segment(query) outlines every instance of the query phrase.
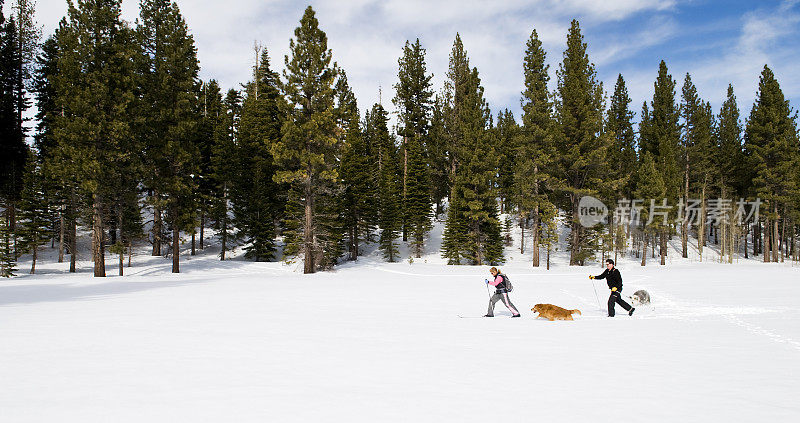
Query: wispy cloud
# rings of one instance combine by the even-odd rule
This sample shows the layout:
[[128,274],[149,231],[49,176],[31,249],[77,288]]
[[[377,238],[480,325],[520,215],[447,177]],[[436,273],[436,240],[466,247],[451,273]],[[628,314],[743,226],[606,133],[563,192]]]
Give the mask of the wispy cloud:
[[[427,63],[437,89],[443,84],[449,55],[456,32],[460,32],[472,64],[479,69],[488,100],[494,111],[507,107],[519,114],[519,92],[523,89],[522,60],[527,39],[535,27],[547,50],[552,79],[565,46],[566,33],[572,18],[580,19],[589,47],[589,54],[608,90],[612,89],[618,72],[625,76],[637,112],[642,100],[650,98],[659,60],[665,58],[679,83],[684,72],[691,72],[699,89],[709,100],[722,102],[728,82],[735,83],[740,103],[751,102],[760,69],[767,62],[774,68],[788,96],[800,97],[800,81],[794,70],[799,64],[793,53],[797,50],[798,0],[787,1],[771,8],[752,6],[734,18],[717,18],[718,11],[729,6],[725,1],[708,5],[707,15],[698,22],[687,23],[684,7],[698,7],[695,1],[622,0],[610,1],[580,0],[511,0],[491,3],[475,0],[428,1],[424,0],[352,0],[348,1],[311,1],[337,62],[347,71],[362,110],[377,102],[380,86],[384,105],[390,108],[397,76],[397,61],[406,40],[419,37],[427,52]],[[210,0],[178,0],[179,4],[197,44],[203,79],[217,78],[225,88],[236,87],[249,79],[254,58],[251,45],[257,40],[270,50],[275,69],[282,69],[284,55],[288,53],[288,42],[307,4],[290,0],[238,0],[224,4]],[[38,0],[37,15],[49,34],[66,11],[66,0]],[[138,1],[123,0],[124,18],[133,22],[138,14]],[[701,44],[705,47],[694,52],[688,47],[700,43],[697,39],[687,40],[684,34],[696,34],[705,30]],[[730,32],[731,21],[739,29]]]

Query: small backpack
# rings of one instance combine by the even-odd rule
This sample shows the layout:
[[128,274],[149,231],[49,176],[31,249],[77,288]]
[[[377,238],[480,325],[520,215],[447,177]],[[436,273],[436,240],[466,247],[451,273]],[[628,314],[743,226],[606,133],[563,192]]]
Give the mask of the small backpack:
[[510,280],[505,274],[501,274],[504,280],[506,287],[507,292],[509,292],[513,291],[514,288],[513,285]]

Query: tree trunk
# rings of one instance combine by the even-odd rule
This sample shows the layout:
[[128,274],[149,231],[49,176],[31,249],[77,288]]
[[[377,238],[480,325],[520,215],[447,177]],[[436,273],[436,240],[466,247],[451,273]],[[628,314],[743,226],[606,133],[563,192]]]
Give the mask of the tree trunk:
[[154,218],[152,231],[153,233],[153,243],[152,256],[161,256],[161,245],[162,241],[161,237],[162,233],[162,220],[160,207],[154,205]]
[[[173,217],[172,243],[172,256],[173,254],[172,263],[172,273],[179,273],[179,262],[180,258],[179,253],[179,245],[180,241],[179,236],[179,229],[177,223],[177,218]],[[173,216],[176,216],[174,213]]]
[[551,247],[548,243],[546,257],[546,270],[550,270],[550,257]]
[[647,239],[646,234],[642,233],[642,255],[641,266],[645,266],[646,264],[647,241]]
[[37,255],[38,249],[38,245],[34,242],[32,250],[32,264],[30,272],[30,274],[35,274],[35,269],[38,253]]
[[572,203],[572,207],[571,238],[570,265],[579,265],[578,256],[580,251],[580,247],[579,243],[580,239],[579,207],[577,195],[573,194],[571,197]]
[[699,219],[698,236],[698,249],[699,261],[702,262],[703,260],[703,248],[706,244],[706,237],[705,235],[706,231],[705,206],[705,189],[703,189],[701,199],[701,207]]
[[749,259],[748,252],[748,235],[750,231],[749,228],[749,223],[745,223],[744,236],[744,244],[745,242],[744,249],[744,255],[745,259]]
[[199,249],[203,250],[204,248],[204,237],[205,215],[205,211],[204,209],[201,213],[200,228],[199,245]]
[[767,218],[764,227],[764,231],[763,260],[764,263],[770,262],[771,252],[771,231],[770,220]]
[[533,244],[532,255],[533,256],[532,261],[533,267],[539,267],[540,263],[540,255],[539,251],[540,235],[538,206],[536,206],[534,212],[534,219],[532,229]]
[[190,255],[192,256],[196,255],[196,237],[195,228],[193,228],[192,236],[191,241],[191,250]]
[[221,229],[222,233],[221,240],[221,249],[220,260],[224,262],[227,248],[227,230],[228,205],[227,194],[228,196],[227,186],[227,182],[223,182],[223,213],[221,221]]
[[16,225],[16,206],[14,202],[10,201],[7,206],[8,219],[9,223],[8,226],[14,246],[13,252],[14,260],[17,261],[20,255],[19,251],[19,243],[17,242]]
[[124,265],[125,243],[124,234],[122,229],[123,227],[123,214],[121,206],[117,212],[117,225],[120,230],[119,243],[120,241],[119,258],[119,264],[118,262],[119,270],[119,277],[124,275],[123,269]]
[[64,213],[64,209],[63,204],[60,208],[59,217],[59,246],[58,263],[64,263],[64,246],[65,230]]
[[669,229],[665,227],[662,231],[660,250],[661,259],[660,264],[665,266],[665,262],[667,253],[667,241],[668,233],[667,233]]
[[77,223],[75,218],[71,215],[69,225],[70,223],[70,237],[69,241],[70,261],[70,266],[69,273],[76,273],[77,247]]
[[404,157],[403,170],[403,191],[402,202],[403,206],[402,219],[402,238],[403,242],[407,242],[408,238],[407,222],[408,218],[406,211],[407,205],[407,167],[408,163],[407,144],[406,138],[404,135],[403,140],[403,153]]
[[305,209],[304,232],[304,273],[306,274],[315,273],[315,260],[313,244],[314,240],[313,225],[313,213],[310,181],[307,181],[305,189]]
[[775,217],[772,228],[773,232],[772,237],[772,257],[773,262],[779,262],[779,241],[780,243],[779,234],[779,226],[778,222],[780,218],[778,214],[778,209],[777,202],[774,202],[773,208],[773,212]]
[[93,250],[94,272],[94,277],[105,277],[104,254],[104,234],[102,208],[102,204],[98,195],[95,193],[93,204],[93,239],[92,246]]
[[521,237],[520,250],[520,254],[524,254],[525,240],[525,220],[522,213],[520,213],[519,218],[519,225],[521,229]]

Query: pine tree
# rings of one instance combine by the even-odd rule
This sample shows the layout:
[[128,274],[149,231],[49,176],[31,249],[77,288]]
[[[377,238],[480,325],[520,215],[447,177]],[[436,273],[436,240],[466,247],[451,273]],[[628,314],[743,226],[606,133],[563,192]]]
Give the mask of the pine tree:
[[603,92],[602,83],[597,81],[595,67],[589,60],[578,21],[573,20],[567,38],[567,47],[558,71],[558,87],[555,107],[559,130],[557,134],[558,156],[560,172],[558,176],[561,189],[570,201],[565,205],[571,212],[570,261],[570,265],[583,265],[586,259],[592,256],[590,233],[580,224],[578,207],[580,198],[586,195],[596,195],[601,190],[606,178],[604,167],[608,149],[611,141],[608,133],[601,133],[603,122]]
[[276,174],[276,182],[289,184],[289,201],[293,203],[288,206],[285,224],[287,232],[285,254],[290,255],[302,254],[304,264],[304,273],[313,273],[323,267],[323,257],[332,243],[322,240],[335,238],[337,234],[331,233],[332,221],[337,218],[318,209],[334,195],[339,177],[336,168],[340,150],[334,117],[334,86],[339,67],[332,63],[332,54],[327,45],[327,36],[319,27],[314,10],[309,6],[306,10],[295,33],[296,40],[290,40],[290,56],[285,56],[284,90],[288,103],[289,116],[282,130],[282,140],[273,146],[272,152],[281,169]]
[[537,268],[540,264],[539,245],[543,243],[541,232],[543,228],[552,223],[544,218],[554,218],[556,209],[548,197],[548,190],[546,186],[553,169],[555,156],[553,134],[555,128],[552,113],[552,102],[547,85],[550,79],[548,73],[549,67],[546,63],[546,53],[534,29],[528,41],[523,66],[523,73],[525,81],[525,89],[522,93],[522,132],[518,135],[514,173],[514,199],[519,211],[519,220],[522,233],[520,251],[524,253],[526,223],[531,219],[533,253],[532,258],[532,265]]
[[[424,247],[424,237],[430,227],[430,210],[431,205],[429,179],[422,169],[426,167],[426,155],[424,150],[430,126],[431,98],[433,94],[431,87],[432,75],[426,74],[425,51],[418,38],[413,45],[407,40],[403,50],[403,55],[398,61],[398,83],[394,85],[396,92],[393,102],[399,110],[398,120],[399,125],[398,134],[401,138],[403,203],[402,210],[403,240],[407,240],[408,231],[416,235],[413,242],[417,258]],[[411,166],[418,170],[412,182],[409,174]],[[417,149],[412,158],[410,148]],[[417,145],[411,148],[411,142]],[[412,159],[417,161],[412,164]]]
[[[647,199],[656,200],[665,198],[666,194],[666,185],[664,184],[663,173],[658,169],[657,164],[652,154],[648,151],[643,151],[642,157],[637,174],[637,181],[635,193],[636,197],[640,199]],[[653,221],[649,225],[647,224],[650,219],[650,208],[646,205],[642,209],[639,216],[642,234],[642,258],[641,265],[645,267],[646,263],[648,241],[654,238],[668,222],[664,221],[663,216],[653,216]]]
[[34,274],[37,260],[39,247],[48,241],[48,234],[51,217],[49,206],[45,197],[44,180],[40,162],[32,152],[27,161],[27,167],[24,179],[24,185],[20,201],[21,233],[23,250],[32,252],[32,264],[30,273]]
[[197,171],[199,153],[194,143],[199,119],[196,105],[199,82],[197,78],[199,67],[194,41],[176,3],[165,0],[142,0],[137,30],[138,43],[141,48],[139,70],[141,74],[144,110],[147,114],[143,136],[146,144],[147,186],[154,191],[153,203],[157,221],[153,226],[155,243],[161,243],[161,228],[160,215],[163,208],[172,233],[172,273],[179,273],[180,251],[180,230],[193,230],[195,223],[195,207],[194,192],[196,184],[192,177]]
[[12,235],[8,226],[8,220],[4,218],[0,220],[0,277],[4,277],[8,278],[16,275],[13,273],[17,271],[16,264],[16,258],[13,249],[13,244]]
[[388,114],[380,104],[374,104],[369,115],[369,122],[366,135],[369,140],[376,149],[377,155],[378,181],[378,225],[380,230],[379,247],[385,258],[391,262],[395,262],[399,253],[397,242],[402,226],[402,181],[400,161],[397,147],[388,129]]
[[347,250],[350,260],[357,260],[362,251],[362,246],[367,243],[374,242],[374,232],[376,227],[378,209],[375,201],[378,196],[375,183],[373,152],[370,144],[362,130],[359,121],[360,117],[355,97],[347,82],[346,76],[343,71],[337,83],[337,109],[341,110],[345,141],[341,167],[341,176],[344,187],[343,200],[343,214],[347,244]]
[[[637,161],[635,139],[632,120],[635,114],[628,108],[631,102],[624,79],[620,73],[617,79],[607,114],[605,130],[614,134],[608,156],[609,168],[608,172],[613,184],[610,194],[614,196],[612,200],[612,207],[616,206],[615,202],[621,199],[632,199],[634,182],[631,170],[636,168]],[[624,250],[627,243],[627,228],[619,222],[614,221],[610,227],[610,239],[615,253]],[[613,210],[609,215],[615,216]]]
[[[58,38],[58,76],[55,81],[57,115],[54,123],[60,154],[66,159],[60,172],[74,174],[82,191],[86,193],[91,204],[94,271],[96,277],[105,277],[105,212],[113,187],[106,182],[119,176],[116,165],[119,160],[137,152],[129,143],[131,136],[131,105],[134,100],[132,63],[134,56],[133,33],[120,18],[121,2],[108,0],[100,2],[83,1],[69,7],[69,19]],[[78,204],[77,193],[74,189],[70,195],[72,204]],[[74,232],[71,237],[72,251],[74,255]]]
[[606,129],[614,134],[608,158],[610,163],[609,169],[612,179],[616,181],[618,187],[616,191],[616,195],[630,198],[632,194],[632,181],[630,169],[634,169],[636,164],[635,135],[632,121],[635,114],[628,108],[631,102],[624,79],[620,73],[617,79],[607,115]]
[[276,226],[281,219],[285,197],[284,188],[273,180],[276,168],[271,151],[273,145],[280,140],[285,108],[278,88],[279,82],[278,74],[271,70],[268,52],[264,49],[254,68],[254,79],[245,86],[246,97],[243,102],[239,126],[237,147],[237,165],[239,173],[233,181],[233,208],[238,228],[248,243],[246,257],[261,261],[272,260],[275,249]]
[[775,76],[771,69],[765,65],[760,77],[758,92],[745,129],[745,148],[749,156],[747,165],[751,172],[752,182],[757,196],[764,200],[766,208],[760,215],[765,218],[764,262],[778,262],[780,252],[778,248],[779,233],[779,220],[786,218],[784,210],[798,207],[791,202],[796,199],[800,189],[796,175],[797,169],[800,165],[800,147],[796,124],[796,113],[791,109]]
[[503,262],[503,244],[496,197],[498,159],[492,143],[491,124],[491,114],[485,100],[477,69],[470,69],[468,58],[458,33],[451,53],[448,77],[453,94],[449,120],[452,128],[448,133],[449,140],[448,153],[450,157],[452,185],[447,221],[443,237],[442,254],[452,264],[460,264],[463,257],[473,264],[498,264]]
[[[676,83],[668,72],[666,64],[662,59],[659,66],[658,76],[654,84],[654,94],[647,124],[647,133],[641,136],[640,146],[652,154],[662,174],[666,190],[665,199],[677,199],[680,192],[681,179],[678,164],[681,130],[679,119],[680,111],[675,99],[675,91]],[[659,234],[662,265],[665,261],[667,252],[666,244],[670,229],[669,225],[663,225]]]
[[499,163],[497,179],[497,188],[501,209],[501,213],[508,213],[514,204],[514,176],[516,167],[516,153],[518,149],[516,144],[519,138],[519,126],[510,110],[506,109],[497,113],[497,123],[495,127],[493,136],[496,140],[495,148]]
[[447,120],[446,119],[449,114],[447,101],[443,95],[437,94],[433,102],[431,113],[431,124],[428,135],[426,138],[424,151],[426,152],[430,177],[431,195],[432,201],[435,205],[435,218],[442,214],[443,210],[443,199],[449,195],[451,187],[450,184],[450,165],[447,152],[448,134]]
[[740,114],[732,85],[728,85],[727,96],[721,108],[719,115],[719,125],[717,134],[718,140],[718,151],[714,156],[717,161],[716,165],[720,171],[720,185],[727,188],[727,192],[736,195],[744,195],[743,188],[746,182],[742,179],[743,167],[742,128],[740,120]]
[[[0,9],[0,134],[0,146],[3,152],[0,162],[0,198],[3,202],[4,214],[12,240],[16,239],[16,211],[23,185],[22,181],[28,155],[28,148],[25,142],[24,112],[29,106],[25,88],[26,76],[25,59],[21,48],[22,40],[18,31],[19,28],[14,17],[6,21]],[[14,255],[19,254],[15,247]]]
[[59,38],[64,36],[67,20],[63,18],[54,34],[45,41],[41,50],[34,75],[33,90],[36,96],[37,112],[36,116],[37,124],[34,136],[34,145],[42,162],[42,170],[45,180],[46,197],[56,212],[54,223],[54,235],[58,241],[58,263],[63,262],[65,251],[71,254],[69,272],[76,272],[76,253],[77,247],[76,236],[77,230],[76,226],[78,182],[71,166],[70,145],[60,145],[56,132],[58,117],[63,116],[65,111],[57,105],[58,92]]
[[210,179],[211,183],[210,208],[209,213],[221,245],[220,252],[220,259],[224,261],[228,251],[232,250],[231,243],[234,237],[233,226],[230,219],[231,209],[231,190],[240,171],[237,164],[236,134],[242,107],[242,98],[238,91],[232,89],[228,91],[223,102],[219,86],[215,80],[211,80],[207,86],[208,98],[208,115],[213,143],[211,155],[211,168]]
[[[718,127],[716,133],[716,140],[712,159],[717,170],[717,178],[716,185],[719,190],[721,199],[733,199],[744,198],[744,180],[742,179],[744,159],[742,145],[742,131],[739,111],[732,85],[728,85],[727,97],[720,110]],[[734,240],[739,238],[738,223],[731,217],[727,224],[727,248],[722,248],[728,252],[728,261],[732,264],[734,249]],[[746,258],[748,257],[747,248],[747,228],[749,224],[742,221],[743,225],[745,244],[744,252]]]
[[423,145],[419,142],[418,138],[414,137],[407,140],[405,149],[408,160],[406,175],[406,200],[404,210],[407,217],[406,222],[410,232],[412,249],[415,257],[420,258],[425,248],[424,243],[425,237],[432,227],[431,221],[432,205],[430,194],[430,177]]

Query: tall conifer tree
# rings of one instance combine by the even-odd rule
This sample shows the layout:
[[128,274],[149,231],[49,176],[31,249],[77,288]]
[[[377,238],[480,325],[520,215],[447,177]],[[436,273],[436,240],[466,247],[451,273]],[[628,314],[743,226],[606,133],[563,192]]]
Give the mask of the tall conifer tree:
[[374,241],[374,232],[377,221],[377,202],[378,194],[375,184],[374,168],[376,167],[371,146],[361,129],[359,122],[360,117],[355,97],[347,82],[346,76],[343,71],[337,83],[337,107],[340,111],[341,117],[341,125],[345,138],[344,151],[342,155],[341,172],[342,181],[344,186],[343,201],[343,214],[349,260],[357,260],[362,251],[362,245]]
[[764,262],[780,261],[779,240],[779,221],[787,217],[787,211],[798,206],[792,202],[797,198],[800,189],[796,175],[797,169],[800,165],[800,146],[796,124],[796,114],[791,108],[772,70],[765,65],[760,76],[758,92],[745,129],[745,148],[749,154],[748,167],[756,195],[765,201],[766,210],[762,210],[761,215],[764,219]]
[[233,182],[233,207],[238,228],[248,243],[246,257],[261,261],[272,260],[275,248],[276,227],[281,218],[285,196],[282,186],[274,181],[276,169],[271,150],[273,145],[280,140],[285,110],[278,86],[280,82],[277,73],[271,70],[268,52],[264,49],[254,68],[254,79],[245,86],[246,97],[243,102],[239,126],[237,147],[237,165],[239,173]]
[[514,168],[514,184],[515,202],[518,206],[520,225],[523,230],[520,251],[524,252],[524,232],[527,222],[531,220],[532,249],[532,264],[535,268],[540,265],[539,246],[542,240],[541,233],[542,226],[550,223],[547,218],[555,217],[555,206],[548,197],[548,185],[549,176],[553,171],[555,157],[553,135],[555,129],[552,111],[552,99],[547,86],[550,79],[548,72],[550,66],[546,64],[546,53],[534,29],[527,42],[523,66],[525,85],[521,100],[523,112],[522,117],[522,131],[517,142],[516,161]]
[[[426,156],[424,149],[429,133],[433,91],[431,87],[431,80],[433,75],[427,74],[425,59],[425,50],[418,39],[412,44],[407,40],[403,50],[403,55],[398,61],[398,83],[394,86],[396,93],[393,102],[399,110],[398,120],[399,124],[398,134],[401,139],[403,198],[402,215],[403,237],[406,241],[408,232],[415,234],[413,244],[418,258],[424,246],[424,236],[430,228],[430,181],[427,175]],[[410,168],[415,169],[414,174],[410,174]]]
[[[69,6],[69,21],[58,36],[58,75],[55,81],[56,109],[60,111],[56,116],[54,133],[63,156],[71,160],[63,165],[66,172],[75,175],[92,208],[92,233],[94,276],[105,277],[105,213],[113,188],[107,181],[119,178],[117,163],[125,157],[135,153],[131,148],[131,112],[134,95],[133,60],[135,53],[132,31],[121,21],[121,1],[107,0],[85,0]],[[71,193],[73,205],[76,192]]]
[[145,142],[146,162],[148,166],[146,185],[154,191],[153,202],[156,221],[153,226],[155,243],[161,243],[160,213],[164,209],[172,234],[172,273],[179,273],[180,239],[180,230],[194,230],[195,210],[194,192],[197,183],[191,178],[198,170],[198,152],[194,140],[199,119],[196,105],[199,82],[198,78],[199,66],[194,41],[176,3],[165,0],[142,0],[140,4],[140,20],[137,29],[138,42],[141,49],[139,70],[141,75],[143,110],[146,115],[146,123],[142,129]]
[[592,232],[582,227],[579,218],[579,200],[586,195],[597,195],[601,190],[606,177],[604,168],[610,139],[607,133],[602,133],[603,117],[603,92],[602,83],[597,80],[596,71],[586,52],[587,46],[583,39],[578,21],[573,20],[567,36],[567,47],[558,71],[558,86],[555,108],[559,128],[557,143],[558,147],[559,175],[561,189],[568,199],[566,207],[570,212],[570,265],[583,265],[586,259],[593,255],[590,243]]
[[320,208],[334,193],[339,177],[336,169],[340,148],[336,135],[336,126],[334,118],[334,85],[339,69],[332,61],[332,54],[327,45],[327,36],[320,28],[313,9],[309,6],[306,10],[295,33],[296,40],[290,40],[290,56],[285,56],[284,90],[288,103],[289,116],[283,127],[281,141],[275,144],[272,151],[281,168],[276,174],[276,181],[289,184],[289,201],[293,203],[287,211],[286,254],[291,255],[301,254],[304,262],[304,273],[313,273],[324,267],[325,248],[333,246],[324,240],[335,238],[336,234],[330,232],[332,222],[339,217],[322,212]]

